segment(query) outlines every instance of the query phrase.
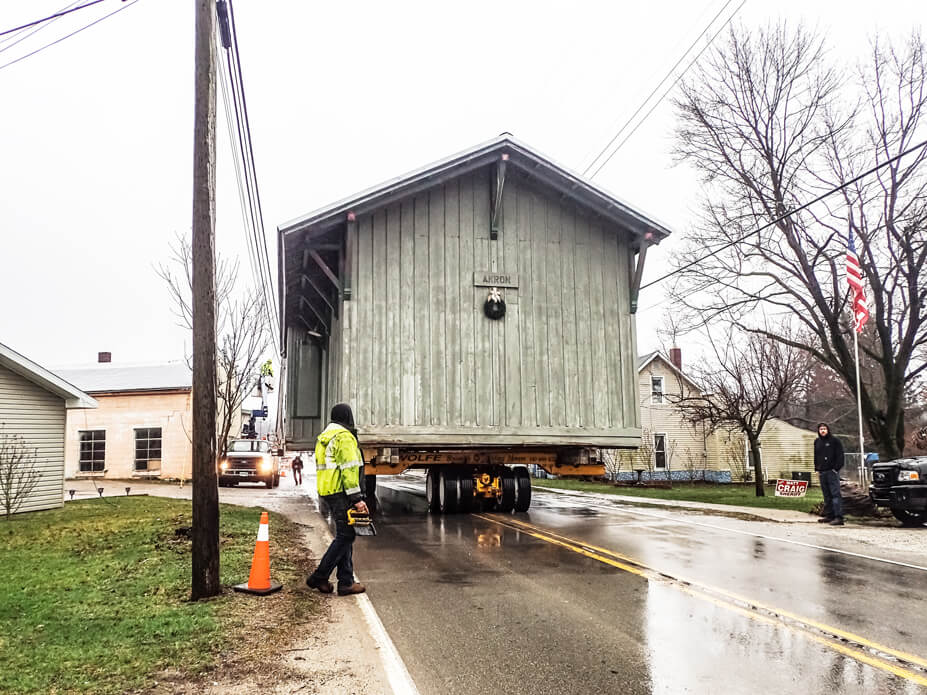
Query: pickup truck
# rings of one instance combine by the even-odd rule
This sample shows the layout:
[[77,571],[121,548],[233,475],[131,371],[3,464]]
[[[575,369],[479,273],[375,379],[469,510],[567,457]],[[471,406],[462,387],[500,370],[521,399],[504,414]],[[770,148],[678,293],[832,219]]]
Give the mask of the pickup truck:
[[219,463],[217,472],[220,486],[234,486],[241,482],[264,482],[267,488],[274,488],[279,485],[280,477],[279,459],[275,455],[268,441],[262,440],[241,439],[230,441],[226,457]]
[[927,521],[927,456],[922,456],[895,460],[890,462],[875,464],[872,469],[872,483],[869,489],[870,497],[877,506],[889,507],[896,518],[906,525],[920,525]]

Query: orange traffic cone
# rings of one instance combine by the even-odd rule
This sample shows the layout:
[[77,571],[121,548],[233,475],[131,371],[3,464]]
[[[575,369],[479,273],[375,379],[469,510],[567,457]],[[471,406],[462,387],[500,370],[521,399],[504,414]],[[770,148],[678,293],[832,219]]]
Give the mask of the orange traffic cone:
[[248,583],[233,586],[234,591],[262,595],[266,595],[282,589],[282,585],[270,579],[269,540],[269,520],[267,512],[262,512]]

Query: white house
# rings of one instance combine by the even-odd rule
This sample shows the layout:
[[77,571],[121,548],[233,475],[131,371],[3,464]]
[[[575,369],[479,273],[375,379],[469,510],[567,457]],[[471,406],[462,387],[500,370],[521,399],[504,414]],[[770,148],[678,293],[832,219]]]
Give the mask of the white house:
[[65,437],[67,413],[72,410],[97,408],[97,402],[78,388],[5,345],[0,344],[0,436],[20,436],[27,450],[34,453],[34,465],[40,476],[35,486],[19,508],[19,513],[60,507],[63,503],[65,471]]

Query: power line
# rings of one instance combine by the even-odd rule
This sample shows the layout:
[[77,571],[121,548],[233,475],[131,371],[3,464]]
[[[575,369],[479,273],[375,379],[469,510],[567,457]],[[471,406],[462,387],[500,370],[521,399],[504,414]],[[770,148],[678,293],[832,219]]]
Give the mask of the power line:
[[221,43],[226,52],[223,74],[223,78],[227,78],[232,99],[229,105],[228,91],[223,82],[223,93],[244,225],[248,256],[254,280],[260,293],[274,347],[280,349],[275,328],[278,322],[279,313],[273,286],[273,277],[270,266],[252,142],[240,60],[234,16],[230,2],[220,2],[216,4],[219,17],[218,29]]
[[[0,70],[10,66],[36,54],[69,38],[97,24],[114,15],[127,9],[138,2],[140,0],[132,0],[115,11],[109,13],[90,23],[56,40],[44,45],[37,49],[18,58],[4,64],[0,65]],[[100,3],[103,0],[95,0]],[[75,10],[80,8],[74,8]]]
[[[659,99],[654,102],[644,116],[610,154],[602,162],[588,178],[593,178],[599,173],[645,121],[685,74],[697,61],[718,35],[732,20],[747,1],[742,0],[739,4],[698,53],[695,57],[676,77],[670,86]],[[705,28],[683,54],[657,86],[652,90],[634,113],[609,142],[590,163],[582,173],[586,175],[596,162],[611,146],[621,135],[647,103],[673,73],[733,0],[728,0],[711,20]]]
[[845,189],[866,177],[871,175],[888,165],[904,157],[920,148],[927,148],[927,140],[925,140],[873,167],[842,184],[829,190],[795,209],[788,212],[730,242],[724,244],[718,248],[656,279],[641,286],[641,290],[648,288],[698,264],[707,259],[765,230],[823,200],[832,195]]
[[[237,74],[241,93],[242,108],[245,124],[245,130],[252,176],[254,180],[255,200],[257,208],[257,214],[260,225],[260,239],[264,254],[264,265],[267,273],[266,278],[275,318],[279,317],[276,302],[276,295],[274,291],[273,274],[270,264],[265,231],[263,223],[263,215],[261,202],[257,184],[256,166],[251,138],[250,121],[247,108],[237,35],[237,29],[234,19],[234,10],[232,0],[228,0],[230,24],[237,70]],[[277,325],[276,321],[272,327]]]
[[11,29],[0,32],[0,36],[2,36],[22,30],[41,23],[56,19],[60,17],[103,2],[105,0],[93,0],[93,1],[80,6],[65,10]]
[[[0,52],[4,51],[21,42],[30,36],[47,27],[59,19],[60,15],[33,29],[31,32],[25,33],[26,30],[15,30],[5,38],[0,40],[0,44],[4,44],[13,41],[0,49]],[[75,0],[58,11],[61,12],[70,8],[77,4],[81,0]],[[16,33],[24,33],[26,34],[16,40]]]

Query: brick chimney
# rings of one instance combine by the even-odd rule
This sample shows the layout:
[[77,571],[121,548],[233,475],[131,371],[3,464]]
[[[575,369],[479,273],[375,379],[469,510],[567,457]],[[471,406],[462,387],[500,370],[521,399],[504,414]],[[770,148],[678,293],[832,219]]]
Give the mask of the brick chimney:
[[671,347],[669,354],[671,363],[679,370],[682,371],[682,366],[681,349],[677,347]]
[[98,363],[110,363],[112,357],[110,352],[98,352]]

